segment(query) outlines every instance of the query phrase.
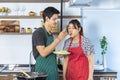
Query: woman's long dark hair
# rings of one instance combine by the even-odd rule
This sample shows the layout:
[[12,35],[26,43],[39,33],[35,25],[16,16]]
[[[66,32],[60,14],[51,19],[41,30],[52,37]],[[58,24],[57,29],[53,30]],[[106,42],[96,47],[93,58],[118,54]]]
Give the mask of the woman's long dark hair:
[[[73,24],[73,25],[75,29],[80,28],[81,28],[80,32],[78,33],[83,36],[83,29],[80,23],[77,19],[73,19],[75,20],[71,20],[68,25],[71,24]],[[68,26],[67,27],[67,32],[68,30]]]

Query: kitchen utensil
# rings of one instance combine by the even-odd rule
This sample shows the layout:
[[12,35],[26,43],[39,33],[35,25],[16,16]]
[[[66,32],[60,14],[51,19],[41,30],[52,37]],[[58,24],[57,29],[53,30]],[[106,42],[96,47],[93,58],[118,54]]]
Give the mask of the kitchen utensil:
[[25,70],[19,69],[19,71],[29,78],[31,78],[31,76],[24,71]]
[[38,72],[40,73],[36,72],[27,72],[27,74],[28,74],[32,77],[30,78],[26,77],[24,74],[20,73],[17,75],[17,79],[20,80],[46,80],[47,76],[48,76],[47,73],[43,72]]

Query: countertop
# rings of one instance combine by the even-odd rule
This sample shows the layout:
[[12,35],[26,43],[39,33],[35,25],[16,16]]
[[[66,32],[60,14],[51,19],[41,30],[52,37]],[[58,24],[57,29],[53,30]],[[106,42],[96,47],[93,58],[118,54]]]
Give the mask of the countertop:
[[[13,75],[11,76],[15,78],[17,76],[15,75],[19,73],[19,69],[21,69],[25,71],[26,72],[30,72],[30,71],[34,72],[34,65],[28,66],[30,65],[18,65],[12,66],[14,65],[10,66],[6,65],[2,66],[0,64],[0,76],[8,76],[8,74],[9,74]],[[117,78],[117,72],[112,70],[108,68],[103,69],[105,70],[95,70],[94,73],[93,77],[108,77]],[[57,71],[59,72],[59,76],[62,77],[62,71]],[[0,78],[0,80],[1,80],[1,79]],[[97,80],[97,79],[96,78],[96,80]]]

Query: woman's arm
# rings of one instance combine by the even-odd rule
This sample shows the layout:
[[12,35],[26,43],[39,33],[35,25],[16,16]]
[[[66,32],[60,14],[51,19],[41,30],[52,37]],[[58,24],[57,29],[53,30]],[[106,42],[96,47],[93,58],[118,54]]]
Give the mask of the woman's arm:
[[95,54],[91,53],[88,55],[89,67],[89,76],[88,80],[92,80],[94,69],[94,55]]
[[63,80],[66,80],[66,75],[68,63],[68,56],[64,56],[63,65]]

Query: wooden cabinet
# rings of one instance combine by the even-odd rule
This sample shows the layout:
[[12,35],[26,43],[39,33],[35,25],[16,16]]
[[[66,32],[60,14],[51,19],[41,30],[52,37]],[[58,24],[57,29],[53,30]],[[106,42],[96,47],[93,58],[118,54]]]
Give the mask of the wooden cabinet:
[[94,71],[94,77],[93,75],[94,80],[115,80],[117,77],[117,72],[114,71],[108,68],[106,68],[103,70]]
[[[114,71],[110,69],[107,68],[103,70],[94,71],[93,80],[116,80],[117,76],[117,72]],[[60,76],[60,80],[63,80],[62,75],[62,73],[60,73],[59,76]]]

